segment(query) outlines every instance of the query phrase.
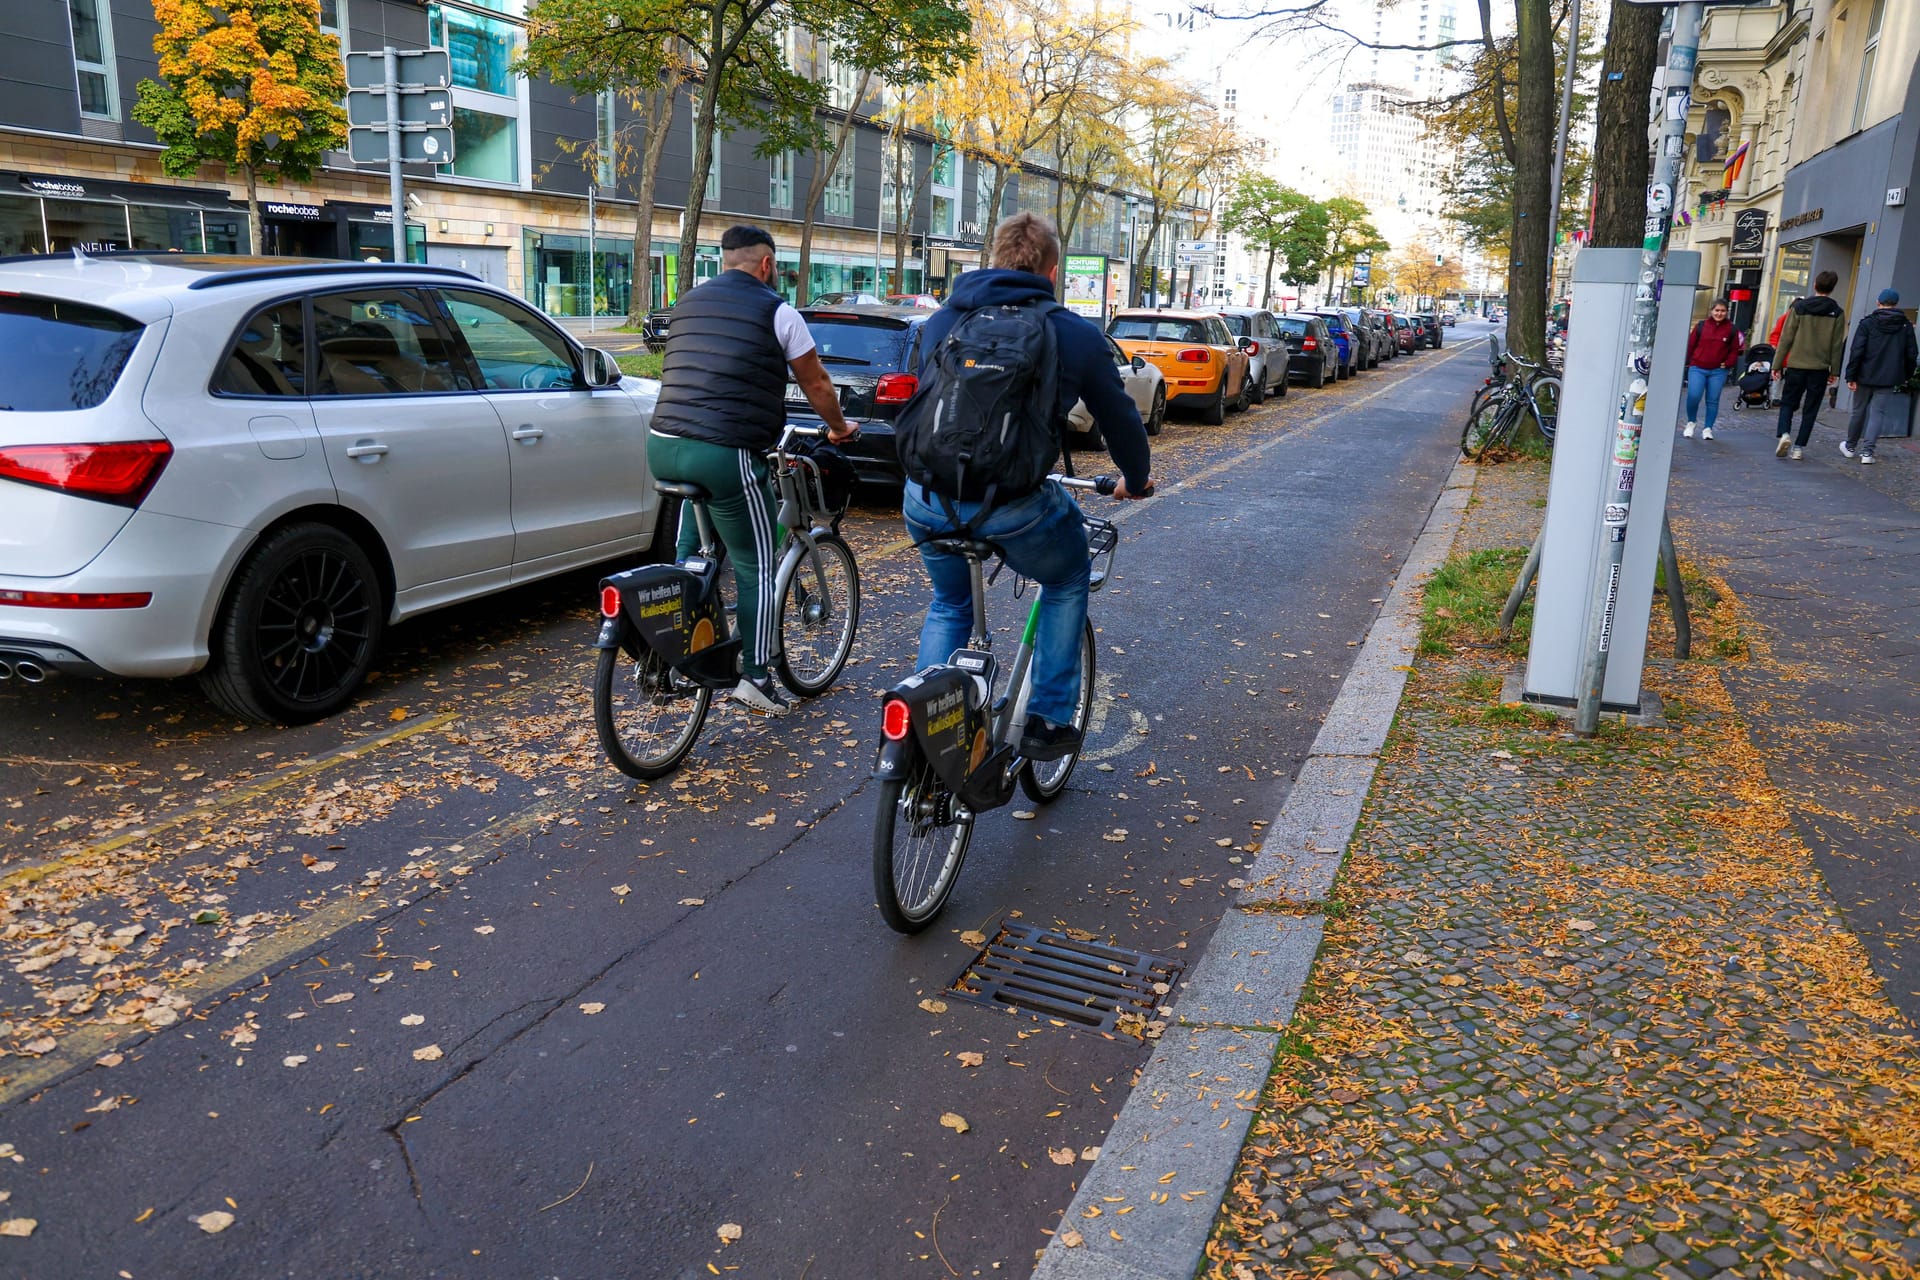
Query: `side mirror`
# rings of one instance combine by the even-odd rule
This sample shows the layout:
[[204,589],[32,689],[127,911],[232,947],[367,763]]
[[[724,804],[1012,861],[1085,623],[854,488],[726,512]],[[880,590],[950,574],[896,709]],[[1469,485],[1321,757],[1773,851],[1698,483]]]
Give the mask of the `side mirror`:
[[615,356],[596,348],[585,348],[583,364],[586,382],[589,388],[607,388],[619,386],[623,375]]
[[1133,355],[1130,360],[1131,367],[1136,372],[1144,371],[1147,363],[1144,357],[1139,355]]

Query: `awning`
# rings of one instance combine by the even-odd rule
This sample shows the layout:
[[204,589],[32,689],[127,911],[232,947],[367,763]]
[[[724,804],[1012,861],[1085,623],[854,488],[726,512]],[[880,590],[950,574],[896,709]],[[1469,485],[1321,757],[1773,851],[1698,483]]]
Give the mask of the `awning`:
[[162,207],[182,207],[230,213],[245,206],[223,191],[148,183],[131,183],[76,176],[0,171],[0,191],[54,199],[108,201]]

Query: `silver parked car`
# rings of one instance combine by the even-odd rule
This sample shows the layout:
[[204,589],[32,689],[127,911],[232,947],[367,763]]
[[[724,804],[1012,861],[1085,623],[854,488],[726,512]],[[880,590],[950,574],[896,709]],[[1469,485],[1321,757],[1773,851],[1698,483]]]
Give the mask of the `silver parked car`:
[[162,677],[198,672],[213,701],[243,718],[294,723],[324,717],[347,703],[371,666],[386,625],[441,606],[650,547],[660,502],[649,481],[644,446],[658,384],[623,377],[611,356],[581,347],[537,310],[463,272],[443,268],[271,259],[120,254],[0,261],[0,673],[33,680],[52,670]]
[[[1138,409],[1147,434],[1151,436],[1159,435],[1164,424],[1166,411],[1166,396],[1164,376],[1158,368],[1143,357],[1130,357],[1110,338],[1105,338],[1106,344],[1129,395]],[[1077,448],[1103,449],[1105,444],[1084,401],[1076,401],[1069,418],[1070,443]]]
[[1262,404],[1268,395],[1285,396],[1289,385],[1289,355],[1284,335],[1274,314],[1264,309],[1241,307],[1223,307],[1219,312],[1238,344],[1249,354],[1250,400]]

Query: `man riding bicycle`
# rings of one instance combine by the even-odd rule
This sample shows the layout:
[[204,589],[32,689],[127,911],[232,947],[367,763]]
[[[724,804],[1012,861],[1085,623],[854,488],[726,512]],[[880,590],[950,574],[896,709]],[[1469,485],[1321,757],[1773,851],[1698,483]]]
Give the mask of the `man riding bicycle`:
[[[770,716],[784,715],[790,706],[767,669],[778,634],[776,513],[765,456],[785,427],[785,386],[790,372],[828,428],[828,439],[838,443],[856,434],[841,412],[838,396],[800,314],[770,287],[776,249],[770,233],[756,226],[736,225],[721,236],[721,274],[688,292],[672,309],[660,391],[648,440],[648,461],[654,479],[702,485],[711,495],[709,508],[717,533],[734,561],[743,677],[731,696],[750,712]],[[678,533],[678,555],[683,558],[697,550],[698,531],[689,511],[683,511]]]
[[[1137,409],[1126,392],[1100,328],[1055,302],[1061,248],[1053,224],[1029,212],[1003,220],[994,233],[990,268],[962,275],[943,308],[925,323],[920,342],[920,391],[900,419],[899,442],[907,476],[902,511],[933,585],[933,598],[920,636],[919,667],[943,663],[968,641],[972,617],[970,578],[965,561],[926,546],[928,540],[961,532],[999,547],[1013,571],[1038,583],[1042,591],[1022,756],[1044,762],[1077,751],[1083,734],[1073,723],[1080,694],[1079,650],[1088,605],[1089,557],[1081,509],[1060,486],[1043,481],[1064,440],[1063,427],[1076,400],[1086,402],[1124,479],[1115,497],[1142,498],[1151,492],[1149,443]],[[1028,402],[985,410],[987,391],[969,394],[965,382],[981,370],[1001,371],[1001,364],[961,352],[993,350],[994,338],[981,328],[1003,320],[1005,365],[1019,367],[1021,333],[1039,335],[1027,344],[1037,366],[1030,380],[1001,381],[1000,388]],[[967,475],[970,457],[1005,458],[1011,448],[1013,465],[976,467],[987,475]],[[955,466],[947,465],[955,438],[975,441]]]

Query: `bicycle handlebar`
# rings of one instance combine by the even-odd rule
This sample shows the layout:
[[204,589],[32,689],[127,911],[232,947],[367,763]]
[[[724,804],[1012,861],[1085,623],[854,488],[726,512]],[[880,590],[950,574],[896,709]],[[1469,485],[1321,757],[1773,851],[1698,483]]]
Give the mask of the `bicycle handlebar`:
[[[1120,482],[1119,478],[1112,476],[1105,476],[1086,478],[1054,474],[1047,478],[1067,488],[1092,491],[1104,496],[1112,496],[1118,489]],[[1145,492],[1133,496],[1141,498],[1152,497],[1156,487],[1150,483]]]

